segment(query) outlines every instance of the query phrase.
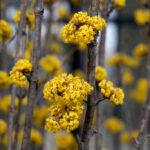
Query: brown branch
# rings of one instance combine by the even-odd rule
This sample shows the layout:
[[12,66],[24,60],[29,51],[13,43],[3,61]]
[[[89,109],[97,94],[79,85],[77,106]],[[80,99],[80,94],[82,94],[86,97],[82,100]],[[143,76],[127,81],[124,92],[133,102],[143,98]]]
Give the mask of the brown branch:
[[14,106],[15,102],[16,90],[16,88],[14,84],[12,87],[12,92],[11,101],[9,113],[8,128],[8,150],[12,150],[12,138],[13,124],[15,110]]
[[[145,141],[145,136],[147,128],[148,122],[148,118],[150,114],[150,88],[149,84],[147,84],[148,86],[147,96],[147,100],[145,109],[143,118],[141,124],[139,134],[135,144],[136,150],[143,150],[144,143]],[[149,45],[149,49],[147,59],[147,83],[149,83],[150,79],[150,43]]]
[[[16,88],[14,84],[12,87],[11,105],[10,108],[8,126],[8,150],[12,150],[12,138],[13,124],[15,109],[14,107],[16,94]],[[18,60],[19,56],[20,42],[20,37],[21,39],[23,28],[25,33],[25,28],[26,24],[25,26],[26,23],[24,23],[25,18],[26,4],[26,0],[22,0],[21,7],[21,17],[19,27],[18,37],[17,41],[16,45],[17,44],[16,54],[15,63]],[[25,46],[24,47],[25,49]]]
[[[102,30],[101,34],[99,47],[98,50],[98,65],[104,67],[105,59],[105,48],[106,32],[106,28],[103,30]],[[97,132],[100,133],[101,129],[101,106],[99,103],[96,109],[96,113],[97,117],[96,126]],[[110,13],[108,9],[109,3],[110,1],[109,0],[105,0],[103,6],[102,13],[101,11],[101,15],[106,21],[107,19],[108,18]],[[101,134],[97,134],[96,137],[96,150],[100,150],[102,147],[102,136]],[[101,93],[100,93],[98,85],[96,87],[96,99],[98,99],[98,97],[102,97]]]
[[15,129],[15,134],[14,141],[13,150],[17,150],[16,147],[17,149],[18,139],[18,135],[20,128],[20,119],[22,107],[23,91],[23,89],[20,88],[19,99],[18,112],[17,111],[16,121],[15,126],[16,124]]
[[25,120],[25,124],[24,128],[23,139],[21,147],[21,150],[29,150],[30,142],[30,136],[32,124],[33,114],[33,108],[34,102],[36,95],[36,89],[38,82],[38,76],[37,78],[38,71],[38,67],[39,53],[41,45],[41,24],[43,12],[43,5],[42,0],[38,0],[36,1],[35,12],[35,25],[34,42],[34,46],[32,60],[33,66],[33,70],[31,76],[31,80],[29,84],[28,102],[27,107],[26,115]]
[[[92,125],[93,118],[95,109],[95,106],[93,105],[95,101],[95,91],[93,90],[88,97],[87,102],[87,108],[84,122],[83,129],[81,137],[81,141],[80,145],[82,150],[88,150],[89,148],[90,133]],[[96,48],[97,44],[96,39],[97,41],[97,34],[94,40],[91,44],[88,45],[88,59],[87,66],[88,64],[87,71],[87,75],[88,81],[91,86],[95,88],[95,74],[96,52]],[[99,0],[92,0],[91,3],[91,10],[90,15],[92,16],[96,16],[98,15],[99,5]]]

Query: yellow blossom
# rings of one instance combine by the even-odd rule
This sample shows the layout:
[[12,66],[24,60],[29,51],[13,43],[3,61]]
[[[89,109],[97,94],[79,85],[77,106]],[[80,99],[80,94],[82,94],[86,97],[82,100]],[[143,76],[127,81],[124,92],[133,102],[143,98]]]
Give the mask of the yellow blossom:
[[127,69],[125,69],[123,73],[123,82],[127,85],[131,84],[132,83],[134,78],[133,77],[131,70]]
[[28,60],[24,59],[20,59],[20,60],[16,62],[14,67],[13,68],[11,72],[10,70],[10,79],[11,83],[15,84],[17,86],[22,86],[20,87],[26,86],[27,83],[27,79],[25,75],[23,74],[30,74],[32,70],[32,65]]
[[142,25],[142,26],[146,24],[149,20],[150,16],[150,11],[145,9],[137,9],[134,13],[134,18],[137,24]]
[[77,48],[81,51],[83,51],[87,49],[87,45],[81,42],[77,44]]
[[[30,30],[34,30],[35,17],[34,13],[32,13],[28,11],[26,11],[26,22],[29,27]],[[20,10],[18,10],[15,15],[13,19],[13,20],[17,25],[20,21],[21,14]]]
[[122,132],[120,131],[124,130],[124,123],[119,119],[115,117],[110,117],[112,118],[107,118],[109,119],[105,120],[104,124],[105,126],[110,132],[115,133]]
[[100,81],[106,79],[107,79],[107,74],[106,70],[102,67],[101,66],[97,66],[95,70],[95,75],[96,81]]
[[[31,134],[30,139],[31,144],[34,144],[38,146],[41,146],[43,142],[43,137],[41,133],[37,130],[32,128],[31,130]],[[23,136],[23,131],[22,129],[19,133],[18,138],[18,139],[21,143]]]
[[55,1],[53,0],[43,0],[43,3],[53,3]]
[[[0,108],[3,112],[8,113],[10,108],[11,100],[11,95],[7,95],[9,96],[2,97],[0,100]],[[17,110],[18,106],[18,100],[16,97],[15,102],[15,110]]]
[[55,77],[51,80],[45,84],[43,92],[44,94],[44,98],[49,100],[52,104],[49,109],[48,108],[50,117],[46,119],[46,124],[45,128],[50,132],[59,132],[60,129],[70,131],[78,127],[80,117],[83,111],[83,101],[84,99],[90,92],[93,88],[86,82],[78,77],[74,77],[70,74],[69,76],[65,73]]
[[0,71],[0,88],[3,89],[7,89],[8,88],[10,84],[9,77],[7,73],[8,72],[2,71]]
[[123,90],[117,87],[115,87],[112,95],[111,96],[110,101],[114,104],[118,105],[119,104],[123,104],[124,100],[124,94]]
[[133,53],[134,56],[140,58],[144,56],[148,53],[148,45],[144,43],[141,43],[139,44],[134,48]]
[[62,44],[61,46],[58,42],[52,42],[51,45],[51,49],[50,50],[54,53],[60,53],[64,51],[63,46],[62,48]]
[[13,33],[13,31],[11,27],[11,26],[8,24],[9,23],[4,20],[0,20],[0,41],[3,42],[7,42],[9,40]]
[[48,106],[44,105],[43,105],[39,107],[35,107],[34,109],[33,116],[34,123],[39,127],[43,127],[41,126],[45,125],[45,120],[48,116]]
[[[8,144],[8,131],[4,136],[2,142],[3,143],[6,148]],[[13,131],[12,134],[12,144],[14,141],[15,135],[15,131]]]
[[1,119],[0,120],[0,134],[4,134],[5,133],[7,129],[7,125],[5,121]]
[[88,16],[86,12],[77,12],[79,13],[75,13],[74,15],[67,25],[64,26],[61,31],[62,38],[65,43],[74,43],[79,44],[81,41],[82,38],[82,43],[87,44],[91,43],[92,40],[94,40],[94,35],[95,35],[97,31],[101,31],[102,30],[106,27],[106,23],[105,20],[97,16],[92,17]]
[[145,102],[147,98],[147,90],[148,86],[147,79],[143,78],[140,78],[137,83],[136,88],[136,89],[130,91],[129,93],[129,97],[135,100],[136,102],[141,103]]
[[85,74],[81,69],[77,69],[73,71],[73,75],[78,77],[82,79],[85,79]]
[[49,74],[50,74],[54,73],[60,69],[61,65],[61,63],[58,58],[54,55],[48,55],[40,59],[39,65],[40,65],[43,70]]
[[117,65],[121,64],[128,67],[136,67],[140,64],[139,63],[138,59],[135,58],[127,55],[125,54],[120,54],[118,53],[116,54],[107,60],[107,62],[108,64],[114,66],[112,65]]
[[69,150],[77,150],[78,148],[76,141],[72,135],[73,134],[67,133],[61,133],[56,135],[55,134],[55,138],[56,144],[60,147],[58,148]]
[[106,97],[109,98],[112,94],[114,91],[113,83],[110,81],[103,80],[101,81],[100,81],[98,85],[99,85],[101,93]]
[[118,9],[125,7],[126,3],[125,5],[126,0],[111,0],[113,4],[114,7]]
[[60,18],[64,18],[67,17],[68,13],[68,10],[66,8],[62,7],[61,6],[58,10],[58,14]]
[[131,137],[130,138],[130,133],[128,132],[122,132],[120,136],[120,139],[121,143],[124,143],[122,144],[127,143],[129,142]]

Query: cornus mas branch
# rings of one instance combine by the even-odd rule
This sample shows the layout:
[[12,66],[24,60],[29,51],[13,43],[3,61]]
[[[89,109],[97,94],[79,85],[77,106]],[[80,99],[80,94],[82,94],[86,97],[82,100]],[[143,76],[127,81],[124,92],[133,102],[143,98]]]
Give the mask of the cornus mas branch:
[[30,136],[32,124],[33,112],[33,108],[34,100],[36,96],[36,89],[38,81],[37,75],[38,73],[38,65],[39,55],[41,39],[41,24],[43,12],[43,7],[42,0],[38,0],[36,1],[35,12],[35,26],[34,41],[34,45],[33,54],[32,58],[33,70],[31,74],[31,79],[29,85],[28,101],[26,114],[25,121],[25,125],[24,130],[23,139],[21,147],[21,150],[29,150],[30,140]]
[[[95,100],[95,91],[93,90],[88,97],[87,102],[87,107],[83,129],[81,139],[81,147],[79,147],[83,150],[88,150],[89,148],[90,133],[94,114],[95,106],[93,105]],[[95,87],[95,70],[96,48],[96,43],[97,35],[96,35],[94,40],[90,45],[89,43],[88,50],[87,58],[88,56],[87,63],[87,75],[88,81],[91,86]],[[98,14],[99,4],[99,0],[92,0],[91,3],[91,10],[90,15],[93,16],[97,16]]]
[[[12,150],[12,138],[13,124],[15,109],[14,107],[16,94],[16,86],[14,85],[13,84],[12,89],[11,103],[10,107],[8,128],[8,150]],[[18,32],[17,42],[16,55],[15,62],[17,61],[19,57],[20,43],[20,39],[22,35],[23,30],[25,32],[26,25],[25,18],[26,4],[26,0],[22,0],[21,7],[21,16]],[[24,52],[25,50],[25,41],[23,45],[22,46]],[[24,38],[22,39],[25,39],[25,35]]]
[[[148,118],[150,114],[150,87],[148,83],[147,85],[148,85],[147,100],[146,107],[145,109],[143,118],[141,123],[140,130],[137,140],[135,142],[137,143],[135,144],[136,150],[143,150],[143,148],[145,140],[145,136],[148,122]],[[149,43],[149,47],[147,62],[147,81],[149,84],[150,79],[149,80],[150,76],[150,40]]]

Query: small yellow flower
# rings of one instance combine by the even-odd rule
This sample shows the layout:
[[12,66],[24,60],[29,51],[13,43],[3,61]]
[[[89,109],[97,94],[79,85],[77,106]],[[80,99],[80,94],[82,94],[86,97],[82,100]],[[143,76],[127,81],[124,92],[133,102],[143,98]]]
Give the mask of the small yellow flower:
[[68,10],[66,8],[62,7],[61,6],[58,10],[58,14],[60,18],[66,18],[68,14]]
[[7,73],[8,72],[2,71],[0,71],[0,88],[3,89],[7,89],[8,88],[10,84],[9,77]]
[[98,85],[99,85],[101,93],[106,97],[109,98],[112,94],[114,91],[113,83],[110,81],[103,80],[101,81],[100,81]]
[[5,133],[7,129],[7,125],[4,120],[0,119],[0,134],[4,134]]
[[59,148],[63,149],[72,150],[77,150],[78,148],[77,149],[77,145],[76,141],[72,135],[73,134],[67,133],[62,133],[55,135],[55,139],[56,143],[59,147]]
[[121,143],[124,143],[122,144],[127,143],[129,142],[131,137],[130,138],[130,133],[126,132],[122,132],[124,133],[121,133],[120,138]]
[[123,73],[123,82],[127,85],[131,84],[132,83],[134,78],[133,77],[131,70],[127,69],[125,69]]
[[45,84],[43,92],[44,96],[44,98],[49,100],[51,102],[51,106],[48,108],[50,117],[46,119],[46,123],[45,128],[50,132],[59,132],[60,129],[69,131],[73,130],[78,127],[81,114],[83,113],[83,107],[84,109],[83,102],[84,98],[88,95],[93,88],[86,82],[78,77],[74,77],[70,74],[68,75],[65,73],[55,77],[50,81]]
[[71,43],[80,44],[82,38],[82,43],[86,45],[90,43],[91,43],[92,40],[94,40],[94,35],[95,35],[97,31],[101,31],[102,30],[106,27],[106,23],[105,20],[97,16],[92,17],[88,16],[86,12],[77,12],[79,13],[75,13],[74,15],[67,25],[64,26],[61,31],[62,38],[65,43]]
[[0,41],[3,42],[7,42],[9,40],[13,33],[13,31],[11,27],[11,26],[8,24],[9,23],[4,20],[0,20]]
[[105,126],[110,132],[115,133],[122,132],[120,131],[124,130],[124,123],[119,119],[115,117],[110,117],[112,118],[107,118],[109,119],[105,120],[104,124]]
[[[34,144],[38,146],[41,146],[43,142],[43,138],[41,133],[37,130],[32,128],[31,131],[30,141],[33,145]],[[21,143],[23,136],[23,131],[22,129],[19,133],[18,138],[18,139]]]
[[25,75],[23,74],[27,73],[30,74],[32,70],[32,65],[28,60],[24,59],[20,59],[20,60],[16,62],[14,67],[13,68],[11,72],[10,70],[10,79],[11,83],[16,84],[14,85],[19,86],[23,87],[26,86],[27,82],[27,79]]
[[[32,13],[28,11],[26,11],[26,22],[29,27],[30,30],[34,30],[35,20],[35,16],[33,12]],[[20,22],[21,12],[22,11],[18,10],[13,18],[13,21],[17,24]]]
[[54,73],[60,69],[61,67],[61,63],[58,58],[54,55],[48,55],[44,57],[40,59],[40,60],[39,64],[42,69],[47,73],[50,74]]
[[134,56],[140,58],[144,56],[148,53],[148,45],[143,43],[138,44],[135,48],[134,47],[133,54]]
[[118,9],[120,9],[124,7],[125,7],[126,3],[125,5],[126,0],[111,0],[113,4],[114,7]]
[[147,9],[148,10],[144,9],[137,9],[134,13],[134,18],[137,24],[142,25],[142,26],[146,24],[149,20],[150,16],[150,11]]
[[107,78],[107,74],[106,70],[102,67],[101,66],[97,66],[95,70],[95,75],[96,81],[106,80]]
[[[10,108],[11,100],[11,95],[8,95],[0,99],[0,108],[3,112],[8,113]],[[19,99],[15,98],[15,110],[17,110],[18,106],[18,100]]]
[[123,90],[117,87],[115,87],[112,95],[111,96],[110,100],[113,104],[118,105],[119,104],[123,104],[124,100],[124,94]]

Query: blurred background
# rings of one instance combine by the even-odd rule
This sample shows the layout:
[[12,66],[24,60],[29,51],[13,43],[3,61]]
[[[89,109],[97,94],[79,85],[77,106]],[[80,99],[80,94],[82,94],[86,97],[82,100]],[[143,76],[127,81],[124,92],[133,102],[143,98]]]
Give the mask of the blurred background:
[[[101,102],[101,121],[102,125],[100,134],[102,135],[102,150],[129,150],[133,149],[135,140],[134,137],[137,138],[141,123],[147,98],[147,91],[149,83],[147,81],[147,62],[148,44],[149,40],[147,34],[146,26],[143,19],[145,16],[137,13],[137,10],[145,10],[145,3],[150,1],[138,0],[126,0],[126,7],[119,9],[114,9],[110,14],[107,22],[105,48],[105,67],[108,73],[108,79],[114,83],[114,85],[123,88],[125,95],[124,105],[118,106],[114,106],[107,101]],[[42,91],[44,83],[55,75],[61,72],[67,72],[86,80],[86,63],[87,45],[82,45],[66,44],[62,41],[60,32],[62,27],[67,24],[73,14],[79,11],[89,11],[89,0],[53,0],[49,3],[43,0],[44,4],[44,11],[42,23],[40,60],[39,65],[39,80],[36,101],[35,99],[33,118],[33,128],[31,132],[31,150],[77,150],[77,145],[75,140],[71,133],[63,132],[55,134],[50,134],[44,129],[45,119],[48,114],[47,110],[48,106],[47,102],[43,97]],[[14,65],[14,62],[17,38],[18,26],[14,21],[14,17],[21,6],[21,0],[0,0],[0,17],[9,23],[13,30],[12,38],[8,41],[4,43],[0,42],[0,71],[5,71],[8,75]],[[17,149],[19,150],[20,148],[22,137],[22,132],[27,102],[27,86],[24,90],[24,97],[22,101],[21,113],[17,116],[19,104],[18,100],[15,101],[15,113],[13,138],[13,142],[15,142],[15,132],[18,131]],[[8,78],[6,87],[0,82],[0,119],[4,120],[7,125],[11,96],[11,85]],[[62,67],[50,74],[44,70],[43,64],[47,62],[40,61],[47,55],[51,55],[56,56],[59,62],[55,61],[54,63],[61,63]],[[25,58],[30,60],[31,58],[33,47],[33,40],[34,32],[27,28],[26,31],[26,47]],[[0,150],[7,150],[8,136],[7,130],[1,133],[2,127],[0,123]],[[27,9],[32,12],[34,11],[35,0],[29,0],[28,2]],[[95,150],[94,146],[95,142],[95,135],[93,135],[90,142],[90,150]],[[150,141],[147,137],[144,147],[144,150],[150,150]],[[93,123],[93,127],[95,130],[96,121],[97,117],[95,112]],[[147,134],[150,133],[150,118],[149,121]],[[17,89],[16,99],[19,99],[19,89]],[[97,40],[99,49],[100,35]],[[123,57],[125,61],[121,63],[120,58]],[[0,74],[0,80],[3,78]],[[148,10],[149,15],[150,17],[150,10]],[[22,55],[20,49],[20,56]]]

